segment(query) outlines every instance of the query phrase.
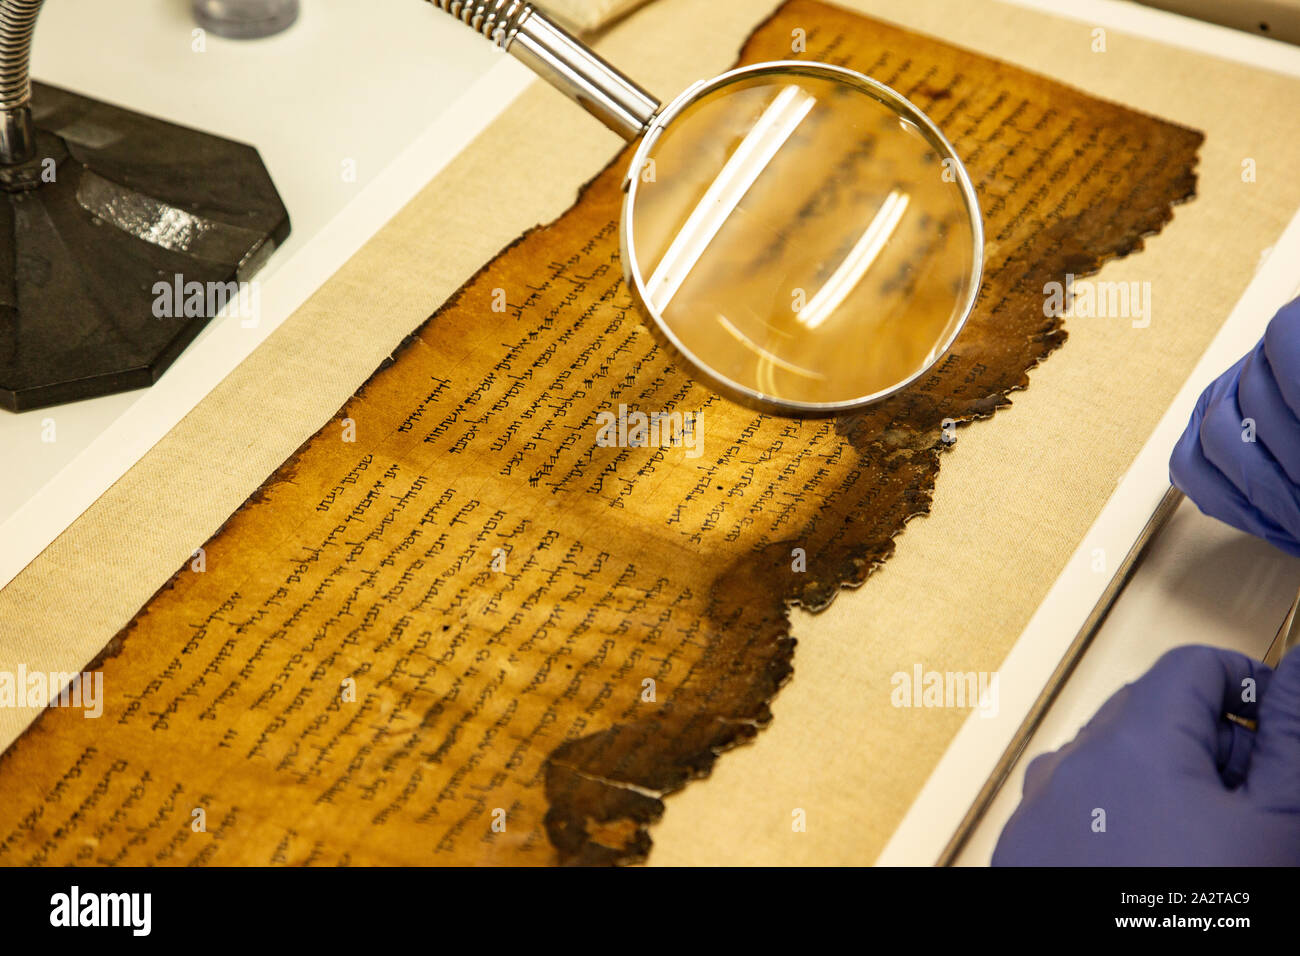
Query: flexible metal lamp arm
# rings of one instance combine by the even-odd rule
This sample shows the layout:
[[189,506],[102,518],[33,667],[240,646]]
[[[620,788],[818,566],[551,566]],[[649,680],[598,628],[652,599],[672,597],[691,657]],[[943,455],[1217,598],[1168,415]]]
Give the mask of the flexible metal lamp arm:
[[0,164],[13,165],[29,161],[35,156],[35,136],[30,107],[31,96],[30,63],[33,32],[44,0],[0,0]]

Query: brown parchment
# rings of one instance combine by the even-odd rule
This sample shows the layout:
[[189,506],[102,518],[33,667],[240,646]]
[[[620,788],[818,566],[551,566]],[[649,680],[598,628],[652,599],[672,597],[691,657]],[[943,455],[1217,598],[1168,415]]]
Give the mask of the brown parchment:
[[[945,438],[941,423],[988,417],[1064,337],[1059,321],[1043,316],[1043,286],[1137,249],[1193,191],[1198,134],[1096,99],[1043,78],[823,4],[794,0],[749,40],[743,61],[788,57],[793,28],[806,31],[806,55],[858,68],[907,94],[948,132],[977,182],[986,216],[988,266],[979,309],[950,356],[907,393],[849,420],[800,422],[764,416],[716,397],[692,382],[643,326],[620,283],[615,228],[625,156],[612,163],[558,222],[529,233],[476,276],[206,546],[201,572],[187,565],[136,619],[103,664],[109,695],[103,719],[50,710],[0,762],[0,863],[624,862],[644,857],[663,796],[708,771],[718,753],[754,735],[769,719],[768,702],[792,669],[786,605],[820,608],[887,558],[905,521],[927,509]],[[621,405],[650,412],[698,412],[703,455],[678,447],[601,447],[596,416]]]

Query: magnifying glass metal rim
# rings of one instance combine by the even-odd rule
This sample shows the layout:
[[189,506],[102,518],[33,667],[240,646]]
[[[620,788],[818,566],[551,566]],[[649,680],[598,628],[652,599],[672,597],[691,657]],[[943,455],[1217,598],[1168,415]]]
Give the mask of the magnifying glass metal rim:
[[[984,240],[982,214],[973,182],[949,141],[927,115],[895,90],[856,71],[819,61],[781,60],[751,64],[693,84],[656,113],[643,134],[623,184],[625,194],[620,225],[620,242],[625,281],[639,310],[652,321],[655,332],[665,339],[709,385],[730,397],[761,410],[802,417],[827,416],[860,410],[896,393],[927,373],[948,350],[965,326],[978,300],[983,270]],[[968,292],[958,321],[936,352],[933,359],[907,378],[874,393],[841,401],[820,403],[796,401],[760,392],[716,372],[707,362],[688,349],[649,302],[645,282],[638,265],[632,234],[633,212],[642,168],[664,129],[696,99],[735,80],[769,73],[827,75],[862,86],[892,107],[901,117],[923,129],[954,160],[953,171],[970,215],[974,253]]]
[[[979,296],[983,268],[984,235],[981,209],[967,170],[947,139],[925,113],[893,89],[851,69],[812,60],[780,60],[749,65],[694,84],[662,108],[657,99],[596,54],[528,0],[428,0],[508,52],[626,140],[641,139],[624,182],[625,197],[619,230],[625,281],[640,312],[651,321],[648,326],[684,358],[698,377],[721,393],[766,412],[798,416],[821,416],[857,411],[900,391],[929,371],[950,348],[968,320]],[[898,115],[925,131],[954,161],[954,171],[969,213],[975,247],[968,294],[958,322],[927,363],[907,378],[874,393],[835,402],[801,402],[768,395],[720,375],[683,345],[648,302],[631,238],[632,210],[645,158],[665,127],[699,96],[741,77],[776,72],[830,75],[858,85],[892,107]]]

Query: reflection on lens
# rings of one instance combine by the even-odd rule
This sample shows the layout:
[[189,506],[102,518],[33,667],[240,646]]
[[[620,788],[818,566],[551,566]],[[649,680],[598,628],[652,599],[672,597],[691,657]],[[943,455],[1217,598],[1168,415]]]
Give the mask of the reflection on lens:
[[677,114],[650,144],[629,206],[631,250],[646,303],[677,346],[723,381],[766,397],[810,406],[854,402],[893,388],[933,364],[966,316],[975,280],[977,212],[967,202],[959,165],[941,140],[870,86],[845,74],[808,64],[797,72],[752,72],[706,92]]

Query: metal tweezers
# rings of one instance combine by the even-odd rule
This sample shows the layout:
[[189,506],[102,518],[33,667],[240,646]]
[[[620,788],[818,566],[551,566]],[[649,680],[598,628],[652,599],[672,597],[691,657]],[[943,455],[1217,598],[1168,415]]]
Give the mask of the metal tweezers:
[[[1094,638],[1143,557],[1150,543],[1167,522],[1184,498],[1182,492],[1171,486],[1165,494],[1023,721],[992,772],[938,859],[937,866],[949,866],[953,864],[1011,773],[1063,687]],[[1263,659],[1265,664],[1275,668],[1284,654],[1300,643],[1300,593],[1296,598]],[[1232,719],[1251,729],[1255,729],[1254,721],[1227,715]]]

